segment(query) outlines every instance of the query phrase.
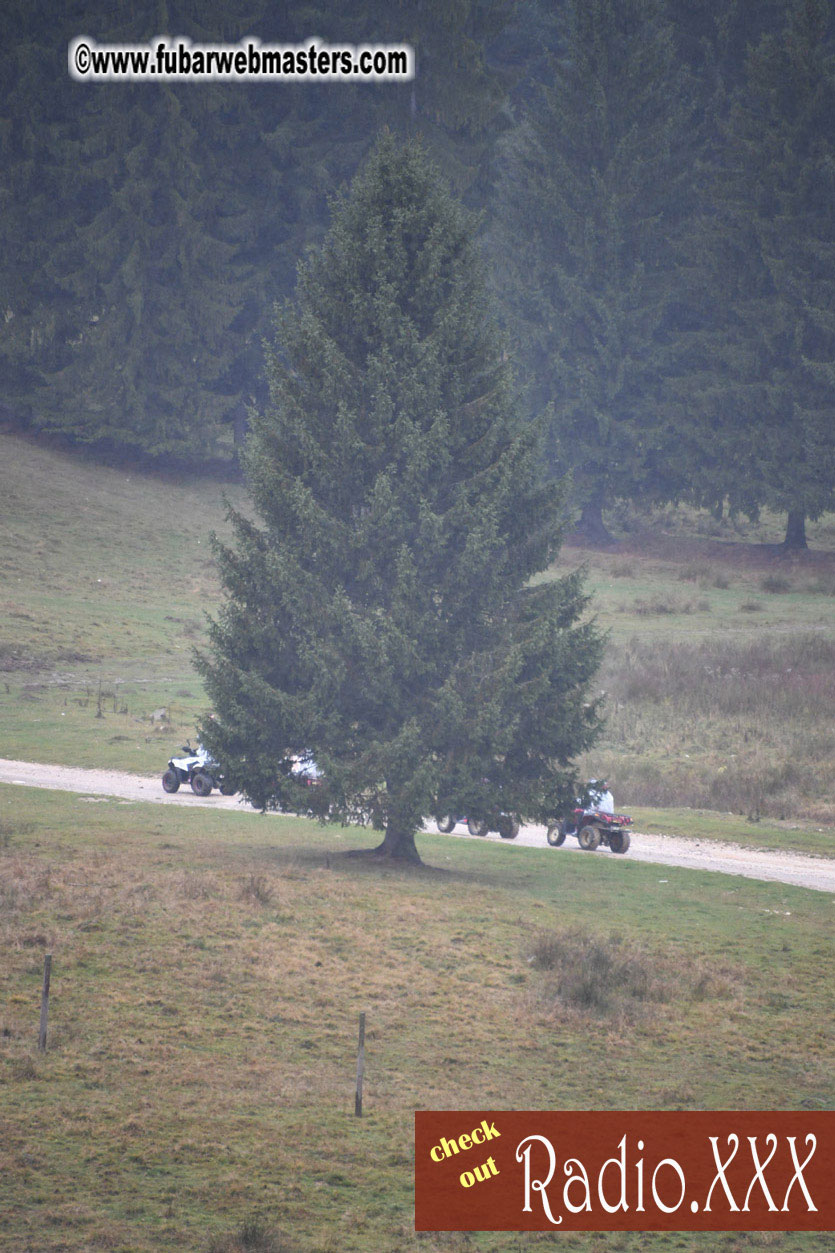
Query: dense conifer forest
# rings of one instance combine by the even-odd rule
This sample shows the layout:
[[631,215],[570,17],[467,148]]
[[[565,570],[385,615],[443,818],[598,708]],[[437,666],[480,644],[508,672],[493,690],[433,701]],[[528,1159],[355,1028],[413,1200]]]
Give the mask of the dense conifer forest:
[[[602,511],[619,497],[661,502],[681,499],[754,514],[762,505],[786,512],[788,543],[803,545],[805,521],[835,506],[832,400],[835,377],[835,63],[829,0],[696,0],[520,0],[318,2],[130,5],[92,0],[57,8],[43,0],[6,0],[0,20],[0,420],[16,429],[150,462],[234,462],[234,440],[267,397],[263,342],[271,333],[273,306],[291,295],[304,250],[323,239],[332,197],[357,172],[383,130],[421,142],[458,198],[475,212],[523,415],[547,422],[548,471],[559,479],[572,472],[572,501],[591,535],[606,540]],[[254,34],[267,43],[410,43],[417,72],[410,83],[79,83],[67,73],[67,43],[84,32],[102,43],[144,42],[164,33],[226,44]]]

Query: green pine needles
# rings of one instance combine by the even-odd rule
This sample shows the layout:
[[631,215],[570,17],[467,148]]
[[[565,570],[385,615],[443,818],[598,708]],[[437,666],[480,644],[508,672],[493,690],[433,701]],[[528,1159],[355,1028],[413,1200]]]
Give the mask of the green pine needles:
[[[573,792],[571,758],[593,743],[600,719],[587,691],[600,659],[601,641],[592,623],[580,621],[586,602],[579,577],[531,582],[552,560],[560,539],[561,498],[542,478],[539,430],[517,419],[505,356],[490,317],[482,266],[467,215],[451,198],[419,147],[384,135],[347,194],[337,202],[330,233],[300,268],[295,301],[279,314],[268,360],[271,405],[254,423],[245,463],[257,522],[233,513],[234,544],[215,545],[227,601],[211,628],[209,652],[197,660],[216,714],[205,726],[205,742],[258,807],[314,813],[327,820],[371,822],[385,832],[380,855],[419,861],[414,839],[425,815],[463,810],[473,815],[500,810],[542,820],[559,811]],[[314,758],[323,778],[311,786],[292,771],[295,757]]]
[[[786,547],[806,548],[805,522],[835,507],[835,441],[833,437],[833,387],[835,380],[835,59],[832,6],[825,0],[792,0],[786,7],[783,31],[765,35],[747,53],[744,80],[732,104],[726,129],[727,141],[713,186],[716,209],[705,233],[705,250],[712,249],[716,277],[711,290],[720,340],[707,355],[707,385],[702,387],[693,432],[702,445],[717,448],[717,472],[696,497],[704,501],[728,499],[731,507],[755,515],[761,505],[787,513]],[[708,459],[701,455],[702,477]]]
[[667,499],[679,486],[669,478],[665,412],[659,386],[673,367],[671,309],[681,297],[678,287],[679,244],[692,192],[693,106],[671,25],[659,0],[568,0],[555,15],[555,41],[542,82],[535,85],[530,105],[504,139],[496,206],[499,280],[528,390],[530,411],[550,413],[547,453],[555,474],[572,472],[583,532],[595,542],[610,542],[601,509],[617,498]]

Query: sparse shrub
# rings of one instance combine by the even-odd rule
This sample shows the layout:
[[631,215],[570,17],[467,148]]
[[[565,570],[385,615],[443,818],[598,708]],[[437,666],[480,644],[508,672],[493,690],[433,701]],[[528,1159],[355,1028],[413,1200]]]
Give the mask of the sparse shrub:
[[647,618],[654,614],[669,614],[673,613],[673,607],[670,600],[662,600],[658,598],[651,600],[644,600],[639,596],[633,601],[632,608],[632,613],[638,614],[639,618]]
[[658,976],[653,959],[639,947],[627,944],[618,934],[605,937],[578,928],[541,935],[535,942],[531,956],[531,963],[535,969],[546,971],[554,977],[547,990],[559,1002],[570,1007],[602,1016],[637,1002],[662,1001],[668,999],[668,990]]
[[672,602],[668,600],[662,600],[659,598],[649,601],[637,597],[632,606],[632,611],[640,616],[647,616],[671,614],[675,612]]
[[753,600],[749,600],[741,603],[739,607],[739,612],[752,613],[762,611],[763,607],[761,603]]
[[236,1233],[215,1238],[209,1245],[206,1253],[291,1253],[291,1247],[280,1233],[257,1218],[245,1220]]
[[101,655],[93,654],[73,648],[59,648],[54,654],[52,658],[53,663],[84,664],[100,664],[102,660]]
[[14,836],[27,836],[33,833],[35,829],[35,825],[31,822],[2,819],[0,822],[0,848],[5,848],[9,846]]
[[720,590],[727,590],[730,586],[730,580],[727,574],[720,571],[713,575],[712,583],[714,587]]
[[240,894],[241,899],[250,903],[264,905],[270,904],[273,898],[273,890],[267,878],[262,875],[251,874],[243,882]]
[[835,596],[835,579],[827,579],[819,577],[809,584],[808,584],[805,590],[809,593],[830,596]]
[[639,616],[686,615],[696,612],[710,612],[711,608],[710,602],[703,597],[698,600],[657,597],[649,600],[641,598],[636,598],[631,607],[623,606],[622,611],[634,613]]
[[208,900],[213,894],[214,884],[204,875],[193,872],[184,875],[181,881],[180,889],[182,894],[186,899],[195,900]]
[[768,593],[778,594],[787,593],[793,590],[791,582],[785,575],[779,574],[770,574],[765,576],[760,580],[759,585],[761,590]]
[[695,527],[697,534],[713,538],[722,536],[726,534],[728,529],[728,521],[721,517],[717,517],[710,513],[703,513],[697,517]]
[[12,1073],[15,1080],[23,1082],[27,1082],[37,1079],[39,1075],[38,1068],[34,1060],[30,1057],[26,1056],[14,1060],[12,1064]]
[[651,1006],[682,999],[703,1000],[710,996],[724,996],[730,993],[731,985],[726,975],[718,975],[697,962],[681,957],[654,954],[640,944],[616,933],[607,936],[577,927],[554,932],[543,932],[536,937],[528,959],[531,966],[547,975],[542,993],[545,999],[595,1017],[636,1016]]
[[673,598],[663,599],[659,597],[650,600],[645,600],[637,597],[632,607],[632,612],[640,616],[657,616],[677,614],[688,614],[694,612],[694,603],[689,600],[681,600]]
[[703,562],[691,562],[681,568],[678,577],[680,581],[693,582],[703,585],[709,583],[714,577],[714,569],[709,563]]
[[18,909],[19,891],[15,884],[0,882],[0,911],[4,911],[14,912]]

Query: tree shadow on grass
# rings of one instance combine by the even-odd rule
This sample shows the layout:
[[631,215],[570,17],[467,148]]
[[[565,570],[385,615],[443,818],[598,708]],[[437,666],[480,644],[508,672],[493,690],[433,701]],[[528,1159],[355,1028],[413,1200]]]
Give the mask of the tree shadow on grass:
[[[254,866],[286,874],[326,870],[370,879],[434,883],[458,883],[488,887],[507,886],[507,876],[488,869],[473,869],[438,865],[431,862],[412,863],[374,856],[374,845],[367,848],[327,849],[294,842],[290,844],[246,844],[224,845],[223,857],[239,856],[247,862],[248,869]],[[376,840],[380,833],[374,832],[368,835]]]

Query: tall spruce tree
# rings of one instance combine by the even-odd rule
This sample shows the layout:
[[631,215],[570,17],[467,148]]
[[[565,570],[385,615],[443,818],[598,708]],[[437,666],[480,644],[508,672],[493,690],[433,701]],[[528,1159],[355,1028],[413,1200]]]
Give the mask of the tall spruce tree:
[[826,0],[792,0],[783,32],[764,35],[747,55],[745,79],[730,110],[724,147],[715,180],[717,212],[708,218],[702,252],[712,258],[713,331],[704,337],[703,370],[694,436],[701,444],[711,475],[701,478],[701,496],[709,503],[726,495],[732,508],[754,514],[761,505],[787,513],[786,547],[805,547],[805,521],[835,507],[835,320],[835,53],[832,11]]
[[[507,367],[486,303],[485,283],[470,224],[418,147],[385,135],[337,208],[329,234],[300,268],[295,300],[280,316],[269,358],[270,408],[255,421],[245,461],[257,522],[234,512],[235,544],[216,546],[227,601],[210,631],[211,648],[197,660],[216,714],[204,724],[204,741],[257,806],[315,812],[330,820],[366,819],[385,829],[380,855],[418,861],[415,836],[424,815],[464,805],[474,815],[497,807],[543,820],[572,795],[571,757],[594,742],[599,717],[586,692],[599,662],[601,643],[593,625],[579,621],[585,602],[578,576],[531,583],[552,557],[558,542],[560,501],[541,478],[537,430],[515,419]],[[325,782],[307,787],[293,774],[293,758],[313,755]]]
[[659,0],[568,0],[555,21],[552,51],[537,94],[503,144],[498,193],[497,251],[502,258],[499,274],[532,412],[552,412],[550,458],[556,474],[572,470],[584,530],[605,541],[600,505],[617,497],[665,495],[676,489],[666,482],[664,415],[659,411],[662,379],[670,367],[671,309],[678,299],[675,244],[687,211],[693,153],[692,100],[669,23]]

